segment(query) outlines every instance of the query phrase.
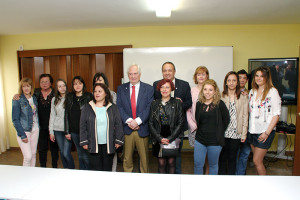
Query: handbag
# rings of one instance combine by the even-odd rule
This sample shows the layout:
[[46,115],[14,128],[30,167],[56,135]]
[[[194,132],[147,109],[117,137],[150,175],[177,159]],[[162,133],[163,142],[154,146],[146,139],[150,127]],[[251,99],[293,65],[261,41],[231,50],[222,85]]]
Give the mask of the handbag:
[[160,144],[160,150],[158,154],[158,157],[177,157],[175,156],[179,155],[179,148],[181,140],[178,138],[177,137],[174,141],[167,145],[165,144]]

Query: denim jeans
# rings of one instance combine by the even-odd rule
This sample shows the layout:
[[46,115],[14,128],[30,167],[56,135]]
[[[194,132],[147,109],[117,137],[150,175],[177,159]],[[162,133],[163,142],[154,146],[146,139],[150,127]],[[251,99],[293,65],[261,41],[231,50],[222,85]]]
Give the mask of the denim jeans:
[[72,141],[66,139],[65,137],[65,133],[61,131],[54,131],[55,139],[58,145],[60,152],[62,163],[64,168],[73,169],[75,168],[75,166],[73,158],[71,154]]
[[80,135],[76,133],[71,133],[71,136],[74,143],[76,147],[78,155],[79,163],[79,168],[82,170],[89,170],[89,156],[88,151],[82,148],[79,143],[80,143]]
[[181,170],[181,152],[183,144],[183,138],[181,138],[181,141],[179,147],[179,153],[176,157],[176,168],[175,172],[176,174],[180,174],[182,173]]
[[205,163],[206,153],[208,156],[209,170],[209,174],[212,175],[217,175],[218,173],[218,166],[219,156],[222,149],[222,147],[220,146],[206,146],[200,143],[196,140],[195,142],[194,149],[194,173],[197,174],[203,174],[203,167]]
[[250,145],[247,141],[247,138],[245,142],[240,144],[240,148],[238,152],[237,162],[236,171],[236,175],[245,175],[246,173],[247,163],[249,155],[251,151],[251,149]]

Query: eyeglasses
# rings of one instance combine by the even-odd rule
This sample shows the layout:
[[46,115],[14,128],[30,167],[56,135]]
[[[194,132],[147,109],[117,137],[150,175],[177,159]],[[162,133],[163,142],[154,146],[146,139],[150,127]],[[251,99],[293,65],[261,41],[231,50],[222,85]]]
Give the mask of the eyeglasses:
[[49,83],[49,81],[41,81],[40,84],[45,84]]

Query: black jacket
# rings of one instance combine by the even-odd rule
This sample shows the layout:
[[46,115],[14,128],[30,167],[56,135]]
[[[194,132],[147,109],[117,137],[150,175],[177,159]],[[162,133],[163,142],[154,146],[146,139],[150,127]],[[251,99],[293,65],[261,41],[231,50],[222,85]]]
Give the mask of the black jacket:
[[[69,117],[71,109],[72,108],[75,95],[73,92],[71,93],[70,93],[66,96],[65,115],[65,133],[68,134],[69,134]],[[80,110],[82,110],[84,105],[89,103],[89,101],[91,101],[93,97],[91,93],[87,92],[85,92],[80,98],[79,100]]]
[[[88,151],[91,153],[98,153],[98,142],[96,118],[96,107],[95,102],[91,101],[83,107],[81,116],[80,121],[80,146],[88,145]],[[111,154],[115,153],[115,144],[124,145],[124,137],[122,121],[120,115],[118,108],[115,104],[109,103],[106,107],[107,125],[107,154]]]
[[[225,104],[221,99],[218,105],[216,109],[215,108],[216,114],[216,120],[217,134],[216,132],[217,141],[220,146],[224,146],[225,144],[225,132],[228,126],[230,121],[230,117],[229,112]],[[203,106],[203,104],[199,102],[198,101],[196,105],[195,118],[197,123],[197,127],[201,127],[200,126],[200,120],[201,120],[199,116],[201,110]],[[199,129],[197,131],[201,129],[197,128]]]
[[[183,114],[182,108],[182,104],[180,100],[173,98],[171,98],[165,107],[165,111],[168,117],[169,121],[170,128],[171,134],[167,139],[171,142],[175,140],[178,136],[183,136],[183,132],[182,128],[184,119]],[[162,99],[158,99],[154,101],[153,101],[151,105],[150,111],[150,115],[148,123],[149,123],[149,127],[150,133],[154,139],[158,142],[160,142],[163,137],[160,135],[161,131],[160,110],[161,105],[162,107],[161,100]]]
[[[182,108],[183,114],[183,121],[184,119],[183,126],[183,131],[189,130],[188,129],[188,125],[187,121],[186,112],[192,105],[191,89],[189,83],[183,80],[182,80],[175,78],[175,86],[174,95],[175,99],[177,97],[181,99],[183,103],[182,104],[183,110]],[[157,90],[157,85],[160,80],[153,82],[154,91],[155,91],[154,95],[154,99],[161,99],[161,95],[160,91]]]

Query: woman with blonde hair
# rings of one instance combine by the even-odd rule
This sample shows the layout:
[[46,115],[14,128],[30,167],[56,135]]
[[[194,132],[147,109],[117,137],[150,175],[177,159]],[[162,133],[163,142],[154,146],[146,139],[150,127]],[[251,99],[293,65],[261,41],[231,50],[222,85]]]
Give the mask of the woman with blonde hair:
[[194,160],[194,174],[203,174],[203,168],[205,160],[207,154],[209,166],[209,174],[214,175],[218,174],[218,162],[220,153],[225,143],[224,136],[225,131],[229,123],[229,119],[230,119],[228,110],[225,104],[221,99],[221,97],[218,86],[214,80],[209,79],[205,81],[199,95],[199,101],[196,105],[195,117],[197,124],[197,130],[195,139]]
[[239,78],[237,73],[233,71],[229,71],[225,77],[224,82],[224,89],[222,95],[222,100],[228,108],[230,116],[230,122],[225,133],[225,145],[222,150],[220,155],[219,162],[219,175],[235,175],[236,169],[236,163],[238,150],[241,142],[245,142],[247,134],[248,128],[248,97],[241,94],[240,87]]
[[249,129],[248,140],[251,146],[253,154],[253,162],[255,166],[258,175],[266,175],[266,170],[264,166],[263,161],[264,157],[271,145],[274,138],[275,134],[276,125],[279,119],[281,112],[281,99],[277,90],[273,85],[272,82],[271,72],[270,72],[269,68],[264,67],[260,67],[255,70],[254,75],[252,82],[252,88],[249,94]]
[[19,88],[19,93],[20,97],[19,100],[13,100],[12,105],[12,118],[13,124],[17,131],[17,140],[21,149],[24,158],[23,162],[23,166],[29,166],[34,167],[36,163],[36,155],[39,133],[38,110],[37,111],[38,106],[36,97],[32,95],[34,90],[32,80],[29,78],[24,78],[20,81]]

